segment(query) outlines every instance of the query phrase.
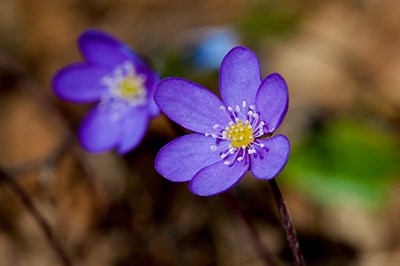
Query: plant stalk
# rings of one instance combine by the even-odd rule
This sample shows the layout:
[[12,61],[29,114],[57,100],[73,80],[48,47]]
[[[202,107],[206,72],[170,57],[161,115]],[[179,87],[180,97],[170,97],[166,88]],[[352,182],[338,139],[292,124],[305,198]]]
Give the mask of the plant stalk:
[[271,179],[269,182],[271,190],[272,190],[275,201],[280,214],[281,222],[282,226],[284,229],[286,236],[288,242],[293,256],[295,266],[305,266],[305,261],[298,242],[297,235],[296,231],[293,224],[286,204],[278,185],[275,179]]
[[37,223],[47,240],[51,247],[54,251],[63,266],[72,266],[71,261],[54,235],[48,223],[35,206],[32,201],[28,194],[20,187],[13,177],[7,175],[0,167],[0,180],[5,182],[12,190],[21,201],[26,210],[30,213],[33,218]]

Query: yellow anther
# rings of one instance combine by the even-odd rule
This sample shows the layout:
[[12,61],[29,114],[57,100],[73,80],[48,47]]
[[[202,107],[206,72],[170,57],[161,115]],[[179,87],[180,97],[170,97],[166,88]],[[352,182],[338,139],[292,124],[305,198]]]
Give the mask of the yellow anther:
[[145,90],[143,86],[143,79],[138,76],[132,75],[130,75],[123,78],[120,83],[119,89],[119,93],[122,97],[127,99],[138,98],[139,96],[145,92]]

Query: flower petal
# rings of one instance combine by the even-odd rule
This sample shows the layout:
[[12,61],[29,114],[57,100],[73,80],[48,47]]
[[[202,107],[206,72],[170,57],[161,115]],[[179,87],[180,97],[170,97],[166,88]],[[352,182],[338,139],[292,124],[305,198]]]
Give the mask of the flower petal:
[[268,139],[261,139],[257,141],[262,143],[266,146],[263,148],[258,148],[256,154],[251,155],[251,164],[250,169],[254,176],[260,179],[271,179],[275,177],[284,167],[288,159],[290,151],[290,145],[289,141],[285,136],[281,135],[277,135],[273,137]]
[[79,46],[82,54],[88,62],[105,65],[115,66],[115,65],[123,63],[125,61],[134,61],[135,57],[133,53],[128,46],[127,46],[120,41],[110,35],[98,30],[88,30],[83,33],[80,37],[78,41]]
[[256,96],[256,107],[258,112],[259,110],[261,120],[266,123],[267,132],[265,133],[270,133],[274,131],[279,127],[287,112],[288,106],[288,90],[287,85],[283,77],[276,73],[271,74],[264,79]]
[[256,94],[261,82],[260,69],[258,60],[255,54],[247,48],[239,46],[232,49],[225,57],[222,62],[220,72],[220,89],[221,97],[226,105],[233,107],[242,105],[245,100],[248,105],[254,105]]
[[200,169],[221,160],[218,152],[214,152],[210,150],[210,146],[215,144],[215,140],[213,138],[204,136],[199,134],[190,134],[177,138],[169,143],[160,150],[155,161],[155,168],[159,173],[170,181],[179,182],[189,181]]
[[79,63],[68,66],[60,70],[53,79],[52,86],[55,94],[60,98],[64,100],[79,103],[84,103],[98,100],[107,88],[101,84],[101,79],[111,71],[111,69],[107,67],[96,66]]
[[217,124],[225,126],[230,122],[224,112],[220,110],[220,106],[224,105],[214,94],[205,88],[197,84],[184,79],[176,78],[168,78],[161,81],[158,85],[155,92],[154,98],[161,111],[163,112],[171,119],[182,126],[188,129],[196,132],[203,133],[214,131],[213,126]]
[[160,113],[160,111],[157,105],[154,100],[154,92],[156,88],[156,86],[159,80],[159,77],[157,73],[156,72],[152,72],[152,73],[148,75],[148,77],[146,81],[146,86],[148,89],[148,111],[151,117],[155,117],[159,115]]
[[80,143],[84,149],[90,152],[97,153],[105,152],[110,150],[114,148],[117,144],[119,140],[120,136],[120,127],[117,120],[114,119],[111,112],[109,112],[100,107],[95,107],[84,119],[81,125],[80,130],[78,135]]
[[154,100],[154,97],[150,97],[149,99],[148,106],[148,110],[149,114],[152,118],[157,117],[160,113],[160,111],[157,105]]
[[127,113],[124,121],[120,123],[121,129],[121,133],[120,142],[118,146],[118,151],[120,154],[124,154],[130,151],[136,147],[140,143],[144,136],[148,127],[149,119],[147,110],[144,108],[132,108],[132,110]]
[[189,185],[191,192],[197,195],[204,196],[209,196],[217,194],[225,191],[229,189],[239,182],[249,168],[249,164],[244,162],[246,160],[240,161],[242,162],[237,161],[229,166],[225,165],[223,160],[215,163],[202,169],[194,176]]

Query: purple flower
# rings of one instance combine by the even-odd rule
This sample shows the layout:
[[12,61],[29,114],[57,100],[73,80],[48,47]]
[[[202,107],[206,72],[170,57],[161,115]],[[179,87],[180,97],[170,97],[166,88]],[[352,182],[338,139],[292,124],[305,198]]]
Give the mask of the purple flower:
[[185,128],[197,132],[177,138],[162,148],[156,158],[155,167],[160,174],[169,180],[177,182],[190,181],[189,188],[195,195],[208,196],[223,192],[234,186],[245,174],[249,169],[255,177],[266,180],[274,178],[283,168],[287,162],[290,150],[289,140],[284,135],[277,135],[272,137],[272,133],[278,128],[287,112],[288,104],[288,93],[287,86],[283,78],[278,74],[271,74],[261,81],[259,63],[255,54],[245,47],[234,47],[225,57],[222,62],[220,72],[220,92],[222,101],[207,89],[190,81],[179,78],[168,78],[161,81],[157,86],[154,97],[157,104],[168,117]]
[[80,50],[84,58],[83,62],[72,64],[65,67],[56,74],[53,80],[54,93],[63,100],[78,103],[99,102],[96,106],[89,112],[83,120],[78,134],[79,140],[84,149],[91,152],[105,152],[116,148],[121,155],[128,152],[137,146],[143,138],[149,123],[149,119],[158,115],[159,110],[153,99],[154,90],[159,77],[141,58],[122,42],[101,31],[95,30],[88,30],[81,35],[78,42]]

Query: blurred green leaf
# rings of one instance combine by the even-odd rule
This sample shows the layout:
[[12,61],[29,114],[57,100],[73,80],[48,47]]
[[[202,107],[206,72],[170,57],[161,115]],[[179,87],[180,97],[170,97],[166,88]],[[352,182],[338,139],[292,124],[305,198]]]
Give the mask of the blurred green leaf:
[[264,38],[278,37],[290,33],[294,31],[299,23],[301,16],[298,10],[289,9],[284,5],[269,5],[263,2],[260,4],[255,6],[243,20],[239,22],[238,28],[240,33],[248,40],[253,40],[254,42],[258,42]]
[[353,121],[335,121],[324,127],[321,131],[315,132],[306,140],[298,146],[293,147],[289,162],[284,172],[284,180],[300,189],[315,199],[323,203],[344,204],[350,200],[355,200],[371,207],[378,207],[382,205],[389,194],[389,189],[400,169],[400,152],[398,140],[394,135],[379,128]]

